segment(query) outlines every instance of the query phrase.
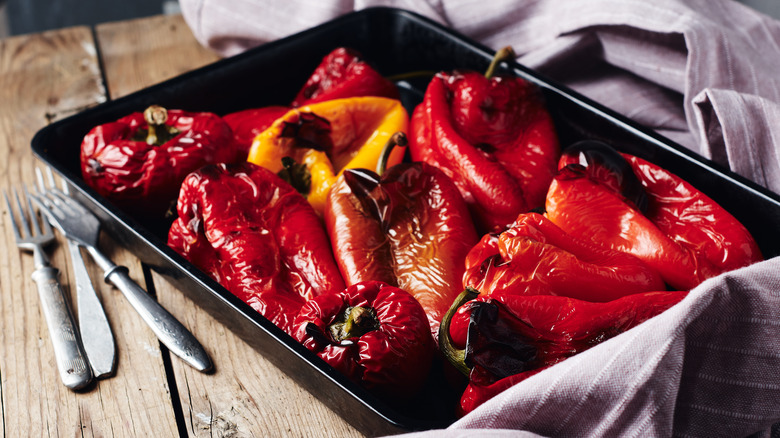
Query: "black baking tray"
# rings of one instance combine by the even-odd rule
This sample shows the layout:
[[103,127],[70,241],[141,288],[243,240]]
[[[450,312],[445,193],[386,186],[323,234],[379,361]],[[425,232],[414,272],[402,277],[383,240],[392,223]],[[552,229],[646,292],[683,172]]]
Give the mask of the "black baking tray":
[[[346,15],[314,28],[228,58],[116,100],[109,101],[41,129],[32,141],[32,151],[70,183],[75,195],[102,219],[105,230],[153,269],[169,277],[178,288],[361,431],[370,435],[445,427],[455,421],[454,408],[460,395],[444,376],[433,375],[425,392],[417,400],[398,406],[376,398],[348,380],[165,245],[169,221],[137,212],[122,211],[84,184],[79,171],[79,150],[82,137],[93,127],[155,104],[194,111],[207,111],[224,114],[247,108],[288,104],[324,55],[340,45],[356,49],[381,73],[389,77],[408,73],[469,68],[484,72],[494,51],[430,20],[410,12],[391,8],[372,8]],[[541,86],[564,146],[582,139],[600,139],[624,151],[654,162],[682,177],[726,208],[751,231],[766,258],[780,254],[780,196],[771,192],[692,153],[677,144],[520,65],[510,64],[504,68]],[[421,75],[415,80],[398,81],[403,103],[410,112],[421,101],[429,76]]]

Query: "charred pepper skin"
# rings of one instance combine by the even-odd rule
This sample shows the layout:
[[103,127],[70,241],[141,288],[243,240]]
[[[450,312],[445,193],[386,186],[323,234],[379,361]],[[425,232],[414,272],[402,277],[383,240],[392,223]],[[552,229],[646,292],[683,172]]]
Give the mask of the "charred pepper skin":
[[[139,112],[130,114],[115,121],[94,127],[83,139],[80,156],[82,175],[86,183],[100,194],[122,208],[145,212],[148,217],[160,217],[175,203],[179,188],[186,175],[206,164],[237,161],[242,157],[234,145],[231,128],[216,114],[202,112],[198,113],[152,106],[143,113]],[[145,119],[153,116],[157,117],[157,122]]]
[[343,374],[378,395],[396,400],[408,399],[418,393],[428,376],[435,350],[435,345],[429,331],[427,318],[420,304],[406,291],[382,282],[368,281],[350,286],[342,292],[326,294],[313,298],[303,306],[294,323],[294,337],[305,346]]
[[461,284],[466,254],[478,240],[468,209],[454,184],[443,172],[425,163],[401,163],[388,169],[381,177],[374,172],[363,169],[349,169],[339,178],[329,194],[324,217],[335,255],[345,281],[349,284],[370,280],[379,280],[406,290],[420,302],[428,316],[433,336],[438,336],[439,323],[452,302],[462,289]]
[[477,290],[486,295],[560,295],[590,301],[606,302],[619,298],[627,294],[666,289],[665,284],[659,274],[635,256],[600,246],[566,233],[543,215],[536,213],[520,214],[511,227],[499,235],[487,234],[469,253],[466,259],[466,269],[463,279],[463,285]]
[[288,333],[292,334],[292,323],[299,310],[307,300],[322,294],[341,291],[345,286],[332,254],[328,238],[319,218],[305,199],[275,174],[263,168],[245,162],[237,164],[210,165],[188,175],[182,186],[177,209],[179,215],[169,230],[168,245],[220,283],[229,291]]
[[543,206],[548,186],[555,173],[560,151],[559,143],[552,119],[545,106],[540,92],[536,86],[518,77],[498,76],[488,78],[472,70],[437,73],[429,84],[422,103],[413,111],[410,127],[410,149],[413,160],[426,162],[441,169],[454,180],[473,212],[481,232],[501,231],[510,225],[519,214]]
[[610,161],[623,161],[646,193],[648,207],[643,211],[610,181],[615,181],[612,171],[605,172],[600,157],[595,161],[582,158],[579,152],[575,154],[564,153],[561,159],[559,174],[551,184],[546,203],[547,216],[567,233],[589,239],[598,245],[632,254],[641,259],[658,272],[672,289],[689,290],[708,278],[761,260],[762,256],[757,244],[745,227],[717,203],[682,179],[660,167],[641,158],[601,148],[603,154],[612,154]]
[[667,310],[687,296],[685,291],[655,291],[628,295],[622,298],[604,303],[595,303],[554,295],[527,296],[502,294],[490,296],[482,295],[458,307],[451,318],[443,324],[451,338],[453,348],[466,350],[460,356],[469,369],[469,384],[461,398],[459,414],[464,415],[507,388],[549,367],[626,331]]
[[399,93],[395,84],[381,75],[368,63],[364,60],[359,52],[353,49],[341,47],[334,50],[325,56],[304,85],[299,91],[291,103],[292,107],[298,107],[328,100],[360,96],[372,96],[399,99]]
[[[284,169],[284,158],[291,159],[295,163],[304,167],[303,173],[309,184],[300,184],[301,190],[318,213],[322,214],[328,193],[339,175],[348,168],[375,168],[386,143],[398,131],[404,132],[408,130],[409,119],[408,114],[399,100],[380,97],[364,96],[329,100],[292,109],[255,137],[247,160],[277,173]],[[396,148],[389,159],[391,165],[402,161],[405,148]]]

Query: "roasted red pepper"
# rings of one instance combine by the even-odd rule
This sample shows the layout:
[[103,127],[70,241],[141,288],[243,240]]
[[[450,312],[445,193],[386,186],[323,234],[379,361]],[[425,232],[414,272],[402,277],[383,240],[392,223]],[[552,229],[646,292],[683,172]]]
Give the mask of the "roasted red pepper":
[[466,271],[463,278],[464,286],[474,288],[487,295],[557,295],[597,302],[610,301],[628,294],[665,289],[665,284],[659,275],[639,259],[629,254],[595,245],[589,241],[567,234],[539,213],[527,213],[520,215],[511,227],[499,235],[488,234],[470,251],[466,259]]
[[334,50],[325,56],[293,100],[292,107],[298,107],[328,100],[351,97],[366,96],[386,97],[394,99],[399,99],[399,93],[395,84],[381,75],[362,58],[361,54],[352,49],[342,47]]
[[468,413],[488,399],[516,383],[550,366],[630,329],[666,310],[684,298],[688,292],[666,291],[633,294],[605,303],[595,303],[553,295],[528,296],[503,294],[490,296],[480,295],[468,288],[455,302],[442,323],[442,333],[439,338],[440,348],[454,365],[469,377],[469,384],[461,399],[460,414]]
[[480,228],[487,231],[503,230],[520,214],[542,206],[550,182],[554,176],[559,155],[559,144],[552,120],[536,86],[518,77],[500,76],[491,77],[496,64],[505,55],[501,51],[485,76],[472,71],[459,71],[437,74],[431,81],[425,93],[424,100],[413,112],[410,128],[410,151],[414,160],[423,161],[438,167],[453,179],[473,211]]
[[223,120],[229,125],[233,133],[236,146],[240,151],[242,155],[241,160],[246,160],[253,141],[255,137],[266,129],[276,120],[284,115],[290,108],[283,106],[268,106],[266,107],[249,109],[228,114],[223,116]]
[[310,300],[301,310],[294,323],[294,336],[297,340],[347,377],[379,395],[399,399],[409,398],[419,391],[428,375],[435,349],[425,313],[419,303],[408,293],[403,290],[381,282],[371,281],[352,285],[342,292],[321,295]]
[[178,217],[171,226],[168,237],[168,245],[279,327],[290,333],[293,320],[304,303],[309,299],[328,292],[338,292],[345,286],[332,255],[329,241],[319,218],[307,201],[289,185],[272,172],[253,164],[244,162],[230,165],[210,165],[188,175],[182,185],[178,203]]
[[602,143],[589,141],[568,149],[561,158],[559,174],[551,184],[546,203],[547,216],[562,229],[571,234],[589,239],[600,246],[633,254],[655,269],[673,289],[690,290],[704,280],[724,272],[751,264],[762,259],[759,248],[747,229],[730,214],[711,199],[680,178],[656,165],[634,156],[619,153]]
[[82,175],[86,183],[100,194],[123,208],[143,211],[149,216],[155,216],[165,212],[176,200],[181,182],[187,174],[206,164],[235,161],[241,157],[234,145],[231,129],[220,117],[211,113],[196,113],[177,110],[168,111],[158,106],[151,106],[143,113],[133,113],[116,121],[95,127],[83,139],[80,156]]
[[245,159],[255,137],[267,128],[277,119],[281,117],[293,107],[297,107],[327,100],[364,96],[373,96],[399,99],[399,93],[394,83],[382,76],[367,63],[362,58],[357,51],[342,47],[334,50],[325,56],[293,100],[289,106],[275,105],[244,110],[225,115],[223,118],[233,130],[237,145],[241,150]]
[[347,284],[376,280],[400,287],[413,295],[421,304],[429,318],[432,333],[436,336],[441,318],[462,289],[461,285],[465,256],[478,239],[466,205],[452,181],[441,171],[425,163],[400,163],[390,168],[380,177],[377,173],[364,169],[347,169],[330,190],[324,217],[337,261]]

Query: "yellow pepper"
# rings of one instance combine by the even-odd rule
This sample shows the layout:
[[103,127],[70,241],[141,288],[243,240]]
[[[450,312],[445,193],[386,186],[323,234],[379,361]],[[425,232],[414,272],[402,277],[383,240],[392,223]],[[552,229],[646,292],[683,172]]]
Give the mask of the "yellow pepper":
[[[347,168],[360,168],[375,169],[384,146],[395,132],[407,132],[409,116],[399,100],[381,97],[353,97],[326,101],[292,109],[254,138],[247,160],[277,173],[284,169],[282,159],[288,157],[305,166],[310,177],[309,192],[304,194],[318,213],[322,213],[329,189],[339,175]],[[406,148],[396,148],[390,155],[387,167],[401,162]]]

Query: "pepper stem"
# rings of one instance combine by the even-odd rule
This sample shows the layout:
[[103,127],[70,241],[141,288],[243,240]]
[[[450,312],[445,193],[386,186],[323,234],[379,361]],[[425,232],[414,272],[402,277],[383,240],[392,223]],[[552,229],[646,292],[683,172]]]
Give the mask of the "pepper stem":
[[292,186],[301,194],[307,198],[311,191],[311,173],[308,167],[304,164],[296,162],[294,158],[287,156],[281,158],[282,169],[276,174]]
[[385,145],[377,162],[376,173],[381,176],[384,172],[386,170],[390,155],[396,146],[402,147],[406,147],[408,143],[408,140],[405,133],[400,131],[395,133],[394,133]]
[[352,307],[348,307],[343,313],[341,318],[329,326],[330,335],[336,343],[340,343],[345,340],[353,338],[358,338],[369,332],[379,328],[379,322],[376,316],[375,309],[357,306]]
[[488,79],[492,78],[495,74],[498,66],[501,62],[513,60],[516,58],[516,54],[511,46],[507,46],[497,51],[492,60],[488,68],[485,73],[485,77]]
[[141,138],[137,138],[138,141],[144,140],[147,144],[160,146],[170,140],[180,132],[174,127],[166,125],[168,118],[168,113],[166,108],[158,105],[151,105],[144,111],[143,115],[148,127],[144,135],[140,129],[138,135],[144,136]]
[[466,349],[457,349],[453,344],[449,329],[452,319],[459,307],[469,301],[473,300],[479,295],[479,291],[468,286],[455,300],[444,316],[440,324],[438,337],[439,349],[451,364],[459,371],[467,377],[469,376],[471,369],[466,363],[465,357],[466,353]]

